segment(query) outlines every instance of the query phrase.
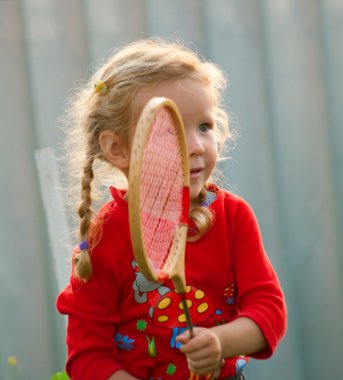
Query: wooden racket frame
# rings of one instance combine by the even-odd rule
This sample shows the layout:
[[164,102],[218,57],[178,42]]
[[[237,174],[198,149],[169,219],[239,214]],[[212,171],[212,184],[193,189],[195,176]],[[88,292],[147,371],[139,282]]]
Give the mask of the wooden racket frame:
[[154,97],[148,101],[142,112],[137,124],[131,151],[129,178],[129,194],[128,199],[129,215],[129,219],[131,238],[134,255],[141,271],[147,279],[157,282],[161,282],[169,278],[173,280],[175,291],[181,295],[186,293],[186,289],[185,272],[184,268],[185,254],[185,246],[187,238],[187,224],[181,222],[177,225],[169,255],[159,274],[154,271],[147,256],[142,236],[140,201],[140,194],[139,190],[144,150],[148,140],[154,118],[161,108],[167,108],[174,121],[180,146],[181,154],[185,172],[183,186],[189,189],[190,184],[188,151],[186,141],[185,131],[180,113],[176,104],[170,99],[163,97]]
[[[144,150],[147,143],[155,116],[161,108],[167,108],[174,121],[180,146],[181,153],[181,157],[184,167],[184,181],[183,186],[188,189],[188,195],[190,186],[189,167],[189,158],[185,132],[183,121],[177,106],[172,100],[162,97],[154,97],[148,101],[141,114],[137,124],[131,151],[129,175],[129,194],[128,198],[129,216],[129,220],[131,239],[134,255],[140,270],[148,280],[156,282],[161,282],[167,279],[172,279],[176,291],[180,296],[190,336],[192,339],[194,335],[192,322],[188,307],[186,296],[185,263],[185,249],[188,227],[186,222],[180,221],[175,230],[173,241],[168,257],[158,276],[153,269],[147,256],[142,236],[141,217],[139,192]],[[208,380],[212,380],[214,371],[203,377]],[[191,373],[189,378],[200,378],[196,375]]]

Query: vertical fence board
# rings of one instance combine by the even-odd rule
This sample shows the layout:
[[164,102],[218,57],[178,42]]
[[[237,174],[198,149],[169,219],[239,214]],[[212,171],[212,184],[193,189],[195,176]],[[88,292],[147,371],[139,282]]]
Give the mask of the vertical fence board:
[[[342,105],[343,93],[343,74],[342,70],[343,64],[343,21],[343,1],[339,0],[318,0],[320,15],[322,54],[324,64],[327,106],[327,114],[329,125],[328,131],[332,162],[332,166],[334,173],[334,183],[336,215],[337,228],[336,229],[339,240],[339,252],[343,252],[343,169],[343,109]],[[343,273],[343,256],[341,253],[340,258],[340,272]],[[340,296],[343,297],[343,292]]]
[[47,224],[50,240],[50,247],[54,261],[53,265],[55,269],[55,274],[59,292],[68,284],[70,273],[70,269],[71,250],[72,246],[71,239],[69,239],[70,233],[62,195],[61,192],[62,188],[54,150],[51,148],[46,148],[35,151],[36,164],[38,169],[39,181],[44,207],[46,214]]
[[87,33],[87,39],[89,47],[89,59],[88,63],[92,64],[103,60],[114,48],[136,39],[146,37],[145,20],[145,11],[144,2],[140,0],[101,0],[101,11],[99,7],[100,3],[98,0],[86,0],[84,7],[85,22]]
[[187,44],[192,48],[197,50],[202,53],[206,48],[204,44],[205,40],[205,33],[202,2],[197,0],[180,1],[162,0],[157,2],[154,0],[147,0],[146,4],[147,26],[147,30],[150,36],[162,36],[162,37],[178,39]]
[[34,115],[34,127],[37,134],[36,138],[37,148],[43,148],[47,146],[57,146],[57,134],[56,123],[57,119],[62,113],[69,91],[78,84],[85,74],[86,67],[85,63],[86,59],[85,33],[84,35],[81,2],[77,1],[29,0],[22,0],[24,26],[27,49],[27,61],[30,85],[31,99]]
[[0,378],[5,379],[6,359],[11,355],[18,357],[18,374],[27,379],[45,379],[54,365],[54,351],[52,347],[53,335],[53,326],[47,298],[47,291],[50,287],[46,270],[46,261],[44,255],[44,229],[40,229],[41,223],[40,202],[32,153],[32,147],[35,142],[32,134],[31,115],[26,60],[26,50],[20,5],[19,1],[0,1],[0,79],[3,91],[0,91],[0,171],[1,175],[0,186],[1,213],[0,220],[0,258],[1,262],[0,277],[0,326]]
[[337,351],[342,352],[342,323],[341,280],[337,265],[338,253],[338,244],[334,214],[333,172],[327,131],[328,125],[323,79],[324,72],[320,53],[317,9],[313,1],[298,2],[290,1],[282,4],[267,0],[266,19],[272,91],[272,106],[270,110],[275,127],[274,140],[278,154],[279,188],[282,208],[280,217],[283,229],[283,239],[290,265],[289,280],[294,288],[292,293],[297,307],[298,330],[304,338],[297,343],[302,353],[302,359],[306,378],[334,377],[341,369],[340,359],[332,354],[333,341]]
[[[206,12],[210,26],[208,40],[209,54],[215,62],[219,62],[228,73],[230,77],[230,85],[228,91],[228,102],[233,115],[233,126],[238,130],[237,148],[231,154],[233,158],[226,163],[225,172],[231,187],[251,203],[258,217],[267,250],[278,272],[286,294],[289,311],[289,328],[287,336],[275,357],[267,362],[251,363],[247,370],[248,375],[258,378],[271,379],[278,373],[278,379],[301,379],[301,371],[296,352],[296,321],[294,317],[294,309],[288,288],[287,260],[284,256],[284,250],[280,236],[276,187],[274,150],[271,143],[268,108],[269,104],[268,92],[269,94],[264,52],[264,39],[260,9],[257,2],[245,1],[218,1],[214,7],[208,0]],[[285,367],[281,373],[277,370],[287,362],[292,362],[292,366]],[[218,37],[225,36],[225,43]]]

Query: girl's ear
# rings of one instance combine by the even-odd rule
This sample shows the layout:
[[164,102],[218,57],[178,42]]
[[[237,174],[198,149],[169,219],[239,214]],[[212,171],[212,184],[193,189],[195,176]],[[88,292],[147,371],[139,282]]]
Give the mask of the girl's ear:
[[99,139],[99,143],[102,150],[108,162],[117,168],[125,172],[128,170],[130,162],[130,152],[128,146],[125,142],[122,137],[109,130],[105,130],[100,133]]

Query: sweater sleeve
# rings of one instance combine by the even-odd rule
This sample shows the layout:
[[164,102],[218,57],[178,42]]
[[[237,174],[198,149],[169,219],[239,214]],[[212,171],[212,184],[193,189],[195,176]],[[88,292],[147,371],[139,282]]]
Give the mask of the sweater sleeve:
[[106,380],[110,375],[122,368],[115,358],[116,348],[114,340],[116,327],[119,322],[119,313],[117,309],[119,294],[119,288],[111,271],[111,257],[115,254],[109,231],[104,230],[102,238],[91,254],[93,273],[90,282],[83,282],[72,276],[70,283],[57,298],[57,308],[60,313],[68,315],[67,334],[67,341],[68,355],[66,369],[72,380]]
[[278,344],[286,332],[287,318],[286,306],[284,296],[278,278],[272,265],[265,252],[258,224],[255,216],[251,208],[245,201],[241,200],[237,205],[234,215],[233,226],[232,256],[236,283],[238,292],[237,303],[239,311],[237,318],[242,317],[246,317],[251,319],[258,325],[265,337],[269,347],[251,356],[256,358],[263,359],[270,357],[274,352]]

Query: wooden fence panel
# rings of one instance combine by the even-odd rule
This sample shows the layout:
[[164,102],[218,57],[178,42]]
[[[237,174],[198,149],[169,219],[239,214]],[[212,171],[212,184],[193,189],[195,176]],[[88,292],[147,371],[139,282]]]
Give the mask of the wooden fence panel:
[[46,258],[43,245],[49,237],[44,234],[39,192],[32,153],[36,137],[31,124],[32,119],[26,50],[21,10],[18,1],[0,1],[0,80],[2,87],[0,94],[0,185],[1,205],[0,228],[0,341],[0,378],[5,380],[7,357],[16,356],[19,360],[17,371],[18,375],[28,374],[31,379],[45,379],[53,365],[55,353],[51,342],[54,341],[51,322],[52,308],[48,306],[49,273],[46,268]]

